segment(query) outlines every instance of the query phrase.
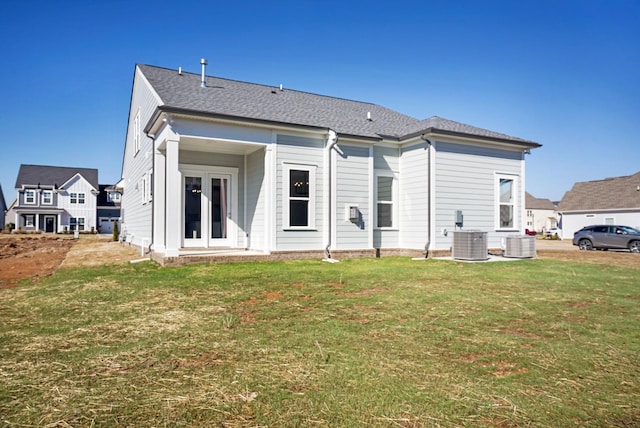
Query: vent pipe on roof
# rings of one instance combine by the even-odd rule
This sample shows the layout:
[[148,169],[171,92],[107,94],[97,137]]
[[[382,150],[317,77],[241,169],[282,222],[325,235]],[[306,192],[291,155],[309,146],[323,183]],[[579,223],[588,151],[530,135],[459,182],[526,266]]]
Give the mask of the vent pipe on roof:
[[181,75],[182,75],[182,67],[179,67],[178,70],[178,74]]
[[281,83],[279,87],[279,90],[282,91],[283,91],[283,84]]
[[372,120],[371,116],[371,112],[367,112],[367,120],[370,121]]
[[202,58],[200,62],[202,66],[201,81],[201,87],[206,87],[206,83],[205,76],[206,66],[208,63],[206,59],[204,58]]

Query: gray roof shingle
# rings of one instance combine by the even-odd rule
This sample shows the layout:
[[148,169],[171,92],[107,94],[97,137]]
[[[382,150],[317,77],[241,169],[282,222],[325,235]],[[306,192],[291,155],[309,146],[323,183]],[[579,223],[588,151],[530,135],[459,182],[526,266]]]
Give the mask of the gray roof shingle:
[[53,166],[29,165],[21,164],[17,178],[15,188],[20,188],[24,185],[40,185],[61,186],[79,172],[97,191],[98,187],[98,170],[89,168],[59,167]]
[[[207,88],[200,87],[201,75],[184,72],[180,74],[175,70],[146,65],[137,65],[140,70],[160,97],[165,108],[183,110],[192,112],[295,125],[332,129],[339,134],[378,139],[388,137],[400,139],[420,134],[426,130],[438,131],[500,140],[536,147],[540,144],[437,117],[420,120],[375,104],[320,95],[285,88],[281,90],[277,87],[243,82],[215,77],[206,76]],[[367,120],[370,113],[371,120]]]
[[551,210],[555,210],[555,205],[549,199],[545,199],[537,198],[525,191],[525,209],[538,209]]
[[640,209],[640,172],[633,175],[617,177],[600,180],[575,183],[571,190],[564,195],[558,206],[558,211],[578,211],[593,210],[616,209]]

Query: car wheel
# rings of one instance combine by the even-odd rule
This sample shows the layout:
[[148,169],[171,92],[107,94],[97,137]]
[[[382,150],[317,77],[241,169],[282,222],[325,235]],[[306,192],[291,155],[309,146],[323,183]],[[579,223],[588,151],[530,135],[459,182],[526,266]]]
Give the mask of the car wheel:
[[629,250],[633,253],[640,253],[640,241],[633,241],[629,243]]
[[592,250],[593,248],[592,242],[588,239],[582,239],[578,242],[578,246],[580,250]]

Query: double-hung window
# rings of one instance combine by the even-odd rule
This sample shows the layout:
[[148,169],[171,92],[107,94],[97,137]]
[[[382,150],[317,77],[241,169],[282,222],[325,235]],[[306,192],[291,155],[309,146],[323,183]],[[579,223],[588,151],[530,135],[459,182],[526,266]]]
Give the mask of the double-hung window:
[[84,231],[85,229],[85,218],[81,217],[76,218],[71,216],[70,221],[70,230],[75,232],[76,228],[80,231]]
[[35,190],[29,190],[29,189],[24,191],[24,203],[27,204],[35,204],[36,202],[36,194]]
[[397,227],[396,211],[397,191],[397,180],[392,172],[380,172],[376,174],[376,202],[377,206],[376,211],[376,228],[392,228]]
[[70,203],[73,204],[84,204],[85,202],[85,193],[70,193]]
[[283,193],[284,197],[283,210],[284,215],[283,222],[284,229],[315,229],[316,166],[308,165],[303,165],[285,164],[283,170]]
[[42,193],[42,204],[45,205],[51,205],[53,202],[53,191],[49,190],[43,190]]
[[517,177],[510,175],[502,175],[498,174],[496,177],[497,206],[496,207],[498,224],[496,225],[498,230],[512,230],[517,228],[516,210],[517,192]]

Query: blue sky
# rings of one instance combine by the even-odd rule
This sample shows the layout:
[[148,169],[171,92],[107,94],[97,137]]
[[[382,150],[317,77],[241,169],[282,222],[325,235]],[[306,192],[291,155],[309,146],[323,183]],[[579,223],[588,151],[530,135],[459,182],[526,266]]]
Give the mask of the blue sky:
[[20,163],[99,168],[100,183],[111,184],[119,179],[135,63],[144,63],[199,73],[199,58],[208,58],[207,75],[272,85],[379,104],[420,119],[435,115],[544,144],[527,157],[526,187],[534,196],[558,200],[577,182],[640,172],[640,2],[633,0],[592,1],[588,0],[351,1],[347,0],[309,1],[146,1],[24,0],[4,3],[0,20],[0,181],[8,204],[16,196],[13,188]]

